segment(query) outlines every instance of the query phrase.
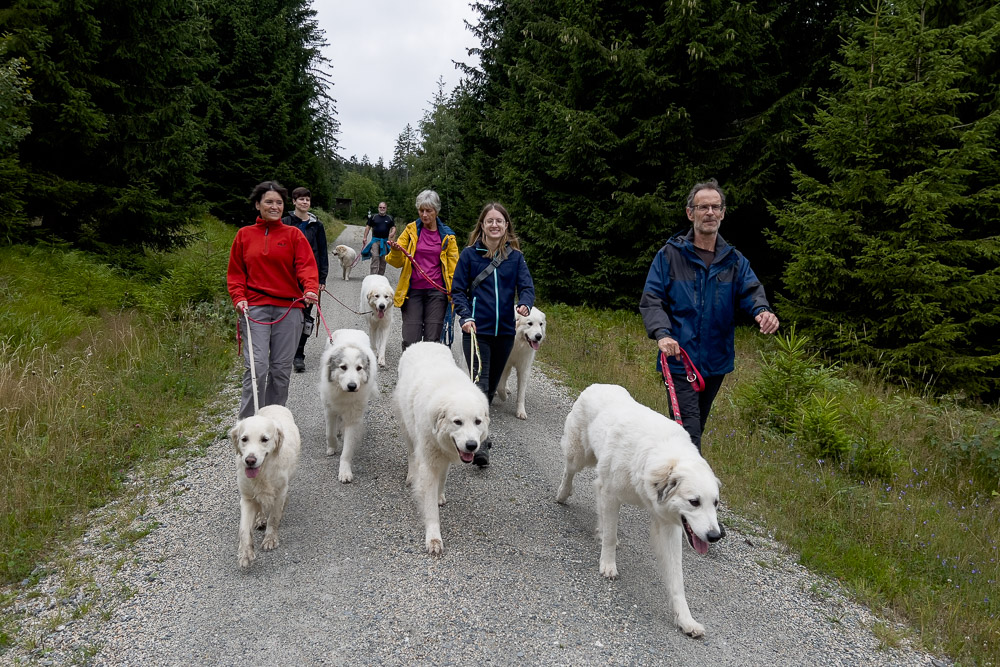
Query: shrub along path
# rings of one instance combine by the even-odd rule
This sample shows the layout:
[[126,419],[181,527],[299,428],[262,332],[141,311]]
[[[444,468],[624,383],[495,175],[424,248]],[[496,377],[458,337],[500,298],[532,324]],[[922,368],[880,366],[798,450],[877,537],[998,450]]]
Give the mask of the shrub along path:
[[[647,539],[648,521],[640,510],[624,507],[620,526],[619,579],[611,583],[599,575],[591,474],[582,472],[568,506],[553,502],[561,471],[560,434],[573,398],[557,383],[537,372],[528,393],[526,423],[514,418],[512,400],[492,406],[493,464],[485,471],[466,465],[451,471],[441,522],[446,554],[436,559],[424,554],[421,518],[403,482],[407,463],[389,402],[400,352],[398,316],[367,433],[354,462],[355,482],[346,486],[337,481],[338,458],[325,457],[324,427],[316,389],[316,366],[325,331],[307,347],[307,373],[293,376],[290,403],[303,437],[302,455],[275,552],[261,553],[247,572],[236,561],[238,502],[235,456],[224,434],[236,416],[235,386],[225,395],[231,406],[218,425],[219,436],[204,455],[173,471],[168,484],[153,485],[130,529],[150,528],[148,535],[127,545],[103,539],[97,526],[77,548],[79,568],[88,580],[69,584],[64,573],[44,578],[35,586],[43,595],[20,594],[19,609],[28,613],[22,638],[6,657],[67,661],[75,655],[100,664],[411,664],[415,663],[644,664],[681,663],[689,665],[803,664],[925,665],[942,663],[909,648],[883,649],[871,628],[881,622],[871,612],[846,600],[835,585],[807,573],[786,551],[739,517],[722,512],[729,535],[702,558],[684,546],[685,585],[693,616],[707,627],[704,640],[691,640],[676,629]],[[349,282],[333,279],[328,289],[353,308],[368,264],[361,262]],[[326,298],[326,312],[334,327],[358,327],[362,320]],[[361,227],[348,227],[337,241],[359,247]]]

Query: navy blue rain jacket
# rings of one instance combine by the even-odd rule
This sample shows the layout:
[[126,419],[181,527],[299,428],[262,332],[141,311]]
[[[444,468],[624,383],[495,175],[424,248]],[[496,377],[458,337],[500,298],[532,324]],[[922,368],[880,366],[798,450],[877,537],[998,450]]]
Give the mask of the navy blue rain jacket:
[[[770,308],[762,285],[744,256],[718,236],[713,263],[707,267],[694,250],[692,229],[685,234],[674,235],[655,255],[648,274],[639,307],[648,336],[655,341],[667,335],[675,339],[691,358],[697,369],[705,376],[718,376],[733,371],[735,357],[734,338],[737,309],[753,317]],[[685,372],[681,362],[670,356],[669,363],[671,372],[681,374]],[[657,370],[662,370],[657,350]]]
[[515,335],[516,329],[514,312],[516,305],[524,305],[530,309],[534,303],[534,293],[533,282],[523,255],[519,250],[508,248],[508,257],[479,284],[472,294],[466,293],[472,282],[492,260],[487,249],[478,241],[475,246],[468,246],[462,250],[456,267],[452,284],[452,299],[460,325],[471,319],[475,321],[477,333],[487,335]]

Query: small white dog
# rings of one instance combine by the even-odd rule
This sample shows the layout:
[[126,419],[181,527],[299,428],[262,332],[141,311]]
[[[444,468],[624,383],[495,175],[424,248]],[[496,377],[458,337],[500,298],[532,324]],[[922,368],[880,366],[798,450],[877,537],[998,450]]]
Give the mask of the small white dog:
[[343,275],[343,280],[348,281],[350,278],[350,274],[357,256],[357,251],[345,245],[337,245],[334,249],[334,254],[339,260],[342,267]]
[[373,348],[377,354],[377,362],[379,367],[385,367],[385,347],[392,327],[394,298],[395,292],[385,275],[372,274],[365,277],[362,284],[360,299],[360,311],[366,313],[369,326],[369,333]]
[[239,526],[238,560],[241,567],[248,568],[255,559],[253,529],[267,525],[261,545],[263,551],[273,550],[279,545],[278,530],[287,500],[288,484],[297,466],[300,450],[300,435],[291,412],[282,405],[268,405],[260,409],[256,415],[241,420],[231,429],[229,434],[237,454],[241,514]]
[[682,535],[699,554],[706,554],[710,545],[726,535],[717,518],[720,482],[681,426],[668,418],[636,402],[624,388],[616,385],[593,384],[582,392],[567,417],[561,442],[565,457],[565,469],[556,500],[563,504],[571,494],[574,475],[583,468],[596,466],[595,488],[599,531],[602,544],[599,569],[602,575],[614,579],[618,574],[616,563],[617,531],[620,507],[624,502],[642,507],[650,513],[650,536],[662,577],[668,589],[677,625],[689,636],[701,637],[705,628],[692,618],[685,598],[682,568]]
[[323,353],[320,364],[319,390],[325,413],[327,444],[327,455],[335,455],[340,447],[337,431],[343,432],[343,450],[341,454],[338,479],[343,483],[350,483],[353,479],[352,461],[354,453],[364,432],[364,415],[371,397],[377,393],[376,362],[367,333],[354,329],[340,329],[333,332],[330,344]]
[[421,505],[425,526],[425,548],[430,555],[441,555],[444,549],[440,528],[439,506],[446,502],[444,488],[451,463],[471,463],[475,454],[487,437],[489,424],[489,408],[486,397],[455,363],[450,349],[438,343],[425,341],[413,344],[404,351],[399,362],[398,379],[393,396],[393,404],[408,454],[407,484],[411,484],[417,501]]
[[546,316],[541,310],[532,307],[527,317],[515,312],[516,328],[514,345],[506,363],[495,394],[501,401],[505,401],[508,395],[507,384],[512,369],[517,369],[517,400],[516,415],[518,419],[526,420],[525,397],[531,370],[535,355],[546,335]]

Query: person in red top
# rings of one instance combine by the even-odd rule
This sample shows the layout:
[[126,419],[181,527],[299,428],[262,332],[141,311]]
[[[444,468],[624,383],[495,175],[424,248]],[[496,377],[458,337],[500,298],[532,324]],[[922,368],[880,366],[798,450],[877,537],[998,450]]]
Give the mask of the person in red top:
[[[250,322],[253,351],[247,345],[244,352],[245,368],[239,418],[250,416],[254,413],[253,389],[249,355],[253,353],[257,382],[257,394],[260,407],[273,404],[286,405],[292,363],[303,325],[303,309],[305,305],[317,303],[319,287],[317,265],[310,243],[298,227],[282,224],[282,217],[287,190],[275,181],[265,181],[255,187],[250,199],[259,213],[255,224],[239,229],[232,245],[227,272],[228,290],[235,308],[241,315],[240,326],[246,338],[244,312],[253,320],[275,324],[269,325]],[[285,318],[277,322],[289,309],[293,305]]]

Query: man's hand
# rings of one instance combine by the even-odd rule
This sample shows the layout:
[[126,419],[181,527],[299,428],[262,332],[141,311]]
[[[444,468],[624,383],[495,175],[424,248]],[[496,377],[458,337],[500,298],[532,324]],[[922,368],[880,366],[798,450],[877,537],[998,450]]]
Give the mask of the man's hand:
[[318,298],[317,294],[311,291],[306,291],[303,296],[304,300],[307,304],[315,304],[318,302]]
[[779,329],[779,321],[775,314],[769,311],[762,311],[754,318],[759,325],[761,334],[773,334]]
[[678,342],[674,339],[668,336],[658,339],[657,343],[658,349],[669,357],[672,356],[680,359],[680,347]]
[[325,287],[325,284],[320,284],[319,286],[319,290],[320,292],[324,291]]

